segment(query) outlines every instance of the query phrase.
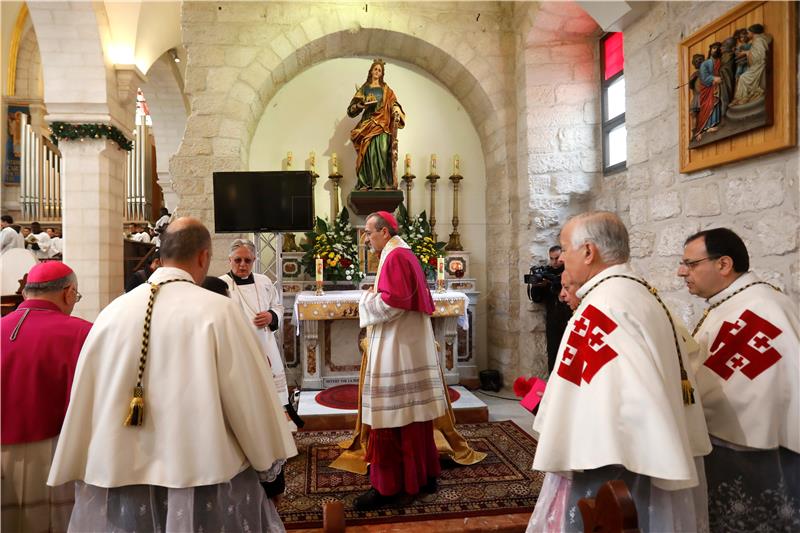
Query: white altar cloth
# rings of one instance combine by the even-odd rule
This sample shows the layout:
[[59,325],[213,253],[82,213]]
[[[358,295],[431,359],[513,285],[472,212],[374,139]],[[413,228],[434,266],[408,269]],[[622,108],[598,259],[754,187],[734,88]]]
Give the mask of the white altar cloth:
[[[305,291],[298,293],[295,301],[292,320],[296,327],[296,335],[300,335],[300,322],[304,320],[323,320],[358,319],[358,303],[362,294],[362,290],[350,290],[348,291],[328,291],[318,297],[313,291]],[[469,304],[469,300],[466,294],[456,291],[449,291],[441,292],[431,291],[435,308],[432,317],[445,317],[452,316],[457,317],[457,325],[467,331],[468,327],[467,309]]]

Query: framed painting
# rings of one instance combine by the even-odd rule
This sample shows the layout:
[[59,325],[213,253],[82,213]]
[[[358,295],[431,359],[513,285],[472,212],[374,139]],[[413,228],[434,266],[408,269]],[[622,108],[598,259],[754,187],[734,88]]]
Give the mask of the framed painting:
[[795,146],[797,142],[797,4],[793,2],[759,2],[743,3],[682,41],[679,46],[680,92],[679,122],[680,172],[691,172]]
[[30,121],[30,105],[21,103],[8,104],[5,111],[6,119],[7,135],[5,149],[5,159],[3,169],[3,183],[11,185],[20,185],[21,173],[22,129],[22,115],[27,115],[29,123]]

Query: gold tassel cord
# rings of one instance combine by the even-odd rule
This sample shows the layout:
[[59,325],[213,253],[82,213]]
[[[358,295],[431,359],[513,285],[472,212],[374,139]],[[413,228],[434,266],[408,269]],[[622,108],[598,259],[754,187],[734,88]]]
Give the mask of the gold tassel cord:
[[780,288],[770,283],[762,281],[757,281],[748,284],[740,288],[721,300],[704,310],[701,318],[692,331],[692,336],[696,335],[705,321],[710,312],[733,297],[750,287],[757,285],[766,285],[778,292],[781,292]]
[[683,401],[685,405],[691,405],[695,403],[694,390],[687,376],[683,375],[681,383],[682,387]]
[[133,390],[133,396],[130,402],[128,414],[124,421],[124,426],[131,426],[133,427],[142,426],[144,421],[144,398],[143,379],[149,346],[149,341],[153,309],[156,296],[161,286],[170,283],[180,281],[188,282],[188,280],[178,279],[172,279],[159,284],[150,283],[151,289],[150,296],[148,302],[145,316],[140,357],[139,362],[137,383]]
[[139,426],[143,425],[144,415],[144,410],[143,387],[135,387],[133,397],[130,403],[130,408],[129,413],[124,423],[125,426]]
[[684,367],[677,332],[671,314],[666,305],[659,296],[656,288],[649,285],[646,281],[627,275],[618,274],[606,277],[590,288],[584,295],[584,299],[593,290],[605,281],[615,278],[621,278],[633,281],[645,287],[649,293],[653,295],[665,312],[670,323],[675,344],[680,372],[681,380],[682,397],[684,405],[690,405],[695,404],[694,391],[688,378],[688,375]]

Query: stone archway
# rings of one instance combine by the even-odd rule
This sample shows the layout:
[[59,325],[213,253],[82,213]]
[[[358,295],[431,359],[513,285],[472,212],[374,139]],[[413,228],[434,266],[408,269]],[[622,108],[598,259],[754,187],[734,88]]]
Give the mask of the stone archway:
[[[182,24],[188,59],[185,88],[193,107],[181,147],[171,162],[171,173],[180,197],[181,214],[196,214],[209,224],[213,217],[208,194],[213,171],[245,169],[247,165],[250,139],[268,101],[287,81],[305,69],[324,60],[346,56],[376,56],[408,62],[430,72],[454,94],[470,116],[481,141],[491,194],[487,194],[487,231],[488,311],[497,323],[507,322],[511,312],[517,312],[509,295],[509,278],[516,275],[516,264],[509,252],[516,241],[512,218],[516,163],[515,87],[513,73],[514,42],[509,31],[496,29],[493,33],[475,33],[471,28],[481,17],[460,18],[457,23],[434,23],[412,13],[394,13],[391,19],[341,12],[328,5],[329,15],[292,20],[285,5],[281,11],[291,29],[273,34],[255,25],[270,17],[276,6],[257,4],[247,12],[238,12],[223,4],[218,7],[193,4],[183,9]],[[482,19],[497,28],[505,28],[507,12],[499,10]],[[492,344],[506,344],[505,328],[494,343],[491,330],[488,341],[491,358]],[[224,257],[224,243],[215,243],[216,257]],[[219,10],[224,13],[226,24],[221,23]],[[246,21],[233,28],[233,20]]]
[[156,147],[156,169],[158,176],[158,182],[163,192],[166,205],[172,213],[177,205],[177,196],[173,188],[172,180],[169,170],[169,160],[178,150],[186,124],[188,110],[186,109],[181,87],[180,73],[176,71],[173,60],[166,51],[150,68],[147,73],[147,81],[141,88],[149,107],[152,120],[152,129]]

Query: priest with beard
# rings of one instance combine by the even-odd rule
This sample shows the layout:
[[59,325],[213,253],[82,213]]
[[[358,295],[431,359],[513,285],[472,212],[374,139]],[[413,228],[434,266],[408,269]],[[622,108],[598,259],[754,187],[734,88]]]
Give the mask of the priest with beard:
[[220,277],[228,286],[228,293],[232,299],[241,309],[256,335],[271,369],[280,401],[297,427],[302,428],[304,424],[289,401],[288,387],[285,368],[276,336],[283,322],[283,307],[277,286],[265,275],[253,272],[256,260],[255,246],[253,242],[245,239],[236,239],[231,243],[229,256],[230,272]]
[[576,295],[581,300],[568,326],[533,428],[539,436],[533,467],[547,474],[527,531],[584,531],[577,507],[578,499],[595,494],[601,485],[613,479],[623,479],[631,493],[638,512],[639,526],[643,532],[707,531],[707,508],[702,458],[711,448],[701,405],[693,390],[697,387],[688,365],[689,335],[674,319],[654,289],[629,267],[629,232],[617,215],[609,212],[589,212],[574,217],[563,227],[560,238],[565,271],[579,287]]

